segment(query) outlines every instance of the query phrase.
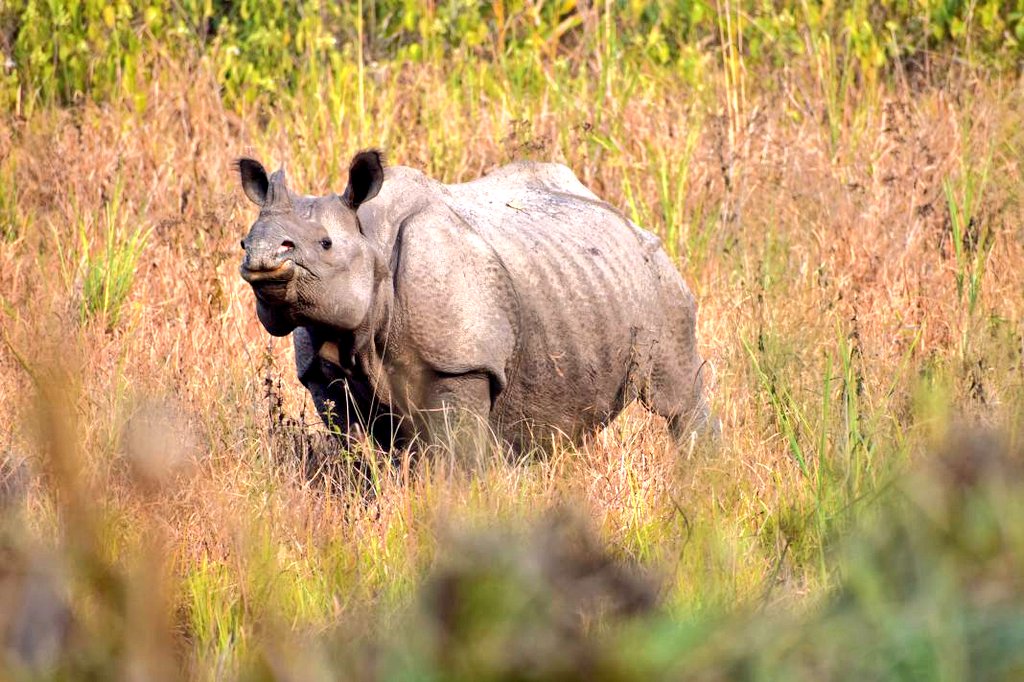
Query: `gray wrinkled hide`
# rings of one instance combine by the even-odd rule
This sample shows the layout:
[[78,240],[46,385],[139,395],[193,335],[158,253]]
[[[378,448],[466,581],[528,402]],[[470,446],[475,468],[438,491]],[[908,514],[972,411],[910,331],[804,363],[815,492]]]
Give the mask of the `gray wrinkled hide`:
[[[610,421],[634,398],[666,418],[678,439],[704,428],[708,418],[695,335],[696,302],[656,236],[642,230],[583,186],[569,169],[557,164],[515,163],[465,184],[443,185],[408,167],[388,168],[380,194],[358,207],[360,230],[387,269],[377,283],[370,311],[358,330],[337,329],[319,322],[312,314],[296,316],[294,338],[299,375],[325,417],[344,431],[361,422],[385,448],[404,442],[422,422],[420,411],[455,406],[480,415],[494,431],[520,450],[560,432],[574,440]],[[296,198],[297,210],[315,218],[324,198]]]

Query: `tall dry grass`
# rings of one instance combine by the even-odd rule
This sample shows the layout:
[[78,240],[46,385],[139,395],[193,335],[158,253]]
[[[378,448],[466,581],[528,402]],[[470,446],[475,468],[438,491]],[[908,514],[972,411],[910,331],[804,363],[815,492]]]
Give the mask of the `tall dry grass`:
[[[309,669],[330,678],[331,653],[288,644],[341,628],[359,642],[399,622],[431,567],[443,564],[448,528],[497,520],[512,523],[569,505],[589,520],[610,556],[655,567],[668,613],[707,618],[738,606],[803,611],[824,602],[842,582],[835,548],[900,472],[927,453],[954,419],[974,420],[1015,433],[1023,399],[1022,104],[1019,80],[953,65],[944,80],[835,85],[812,59],[774,71],[736,63],[709,67],[699,90],[674,73],[643,64],[541,64],[524,86],[490,63],[377,64],[358,85],[238,111],[224,105],[208,67],[157,60],[142,99],[35,111],[28,120],[9,114],[0,124],[0,207],[12,207],[0,246],[0,410],[6,543],[25,566],[56,566],[54,604],[68,603],[70,670],[155,679],[185,673],[202,679]],[[426,463],[354,470],[326,437],[294,375],[289,340],[269,339],[254,316],[252,294],[237,273],[240,240],[252,217],[230,165],[240,154],[286,165],[294,186],[312,194],[340,189],[351,152],[369,144],[384,146],[390,163],[416,166],[446,181],[468,180],[514,158],[566,162],[590,188],[663,237],[700,302],[699,339],[714,371],[709,392],[725,432],[715,457],[685,457],[671,448],[660,422],[634,407],[580,450],[562,449],[545,461],[497,465],[472,480],[451,480]],[[139,250],[128,295],[117,313],[88,304],[88,263],[104,262],[107,217],[117,224],[120,248]],[[146,233],[141,245],[121,237]]]

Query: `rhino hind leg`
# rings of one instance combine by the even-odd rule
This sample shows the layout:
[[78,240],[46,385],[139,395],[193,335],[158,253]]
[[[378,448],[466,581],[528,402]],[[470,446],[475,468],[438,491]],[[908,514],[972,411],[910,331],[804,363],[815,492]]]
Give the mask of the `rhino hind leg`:
[[691,453],[698,444],[703,447],[717,442],[720,431],[720,422],[711,412],[704,390],[704,382],[711,369],[696,350],[695,319],[690,307],[679,305],[669,312],[675,314],[676,324],[671,327],[676,333],[667,335],[654,345],[645,376],[640,377],[640,400],[650,410],[666,419],[670,432],[681,452]]
[[640,398],[647,408],[666,419],[669,429],[681,452],[691,453],[698,444],[703,448],[718,443],[720,432],[720,421],[711,413],[704,391],[704,382],[711,369],[698,353],[696,336],[697,308],[696,300],[683,281],[675,266],[664,252],[659,252],[653,260],[662,289],[660,299],[664,322],[659,335],[647,346],[648,352],[638,358],[641,366],[648,371],[640,378]]
[[703,394],[702,365],[698,360],[696,367],[684,369],[675,362],[668,363],[670,367],[655,367],[646,381],[640,395],[641,401],[647,408],[665,419],[678,448],[684,452],[691,452],[697,443],[703,444],[714,439],[718,432],[717,420],[712,417],[708,403]]

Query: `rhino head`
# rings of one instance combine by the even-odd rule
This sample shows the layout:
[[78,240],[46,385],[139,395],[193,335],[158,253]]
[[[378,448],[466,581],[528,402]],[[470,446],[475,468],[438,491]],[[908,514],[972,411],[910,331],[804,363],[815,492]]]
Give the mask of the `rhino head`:
[[244,194],[261,209],[259,215],[241,245],[245,253],[240,268],[241,276],[252,286],[256,299],[258,317],[269,333],[276,336],[288,335],[298,325],[319,324],[342,330],[354,330],[364,323],[373,304],[373,298],[383,261],[364,231],[356,212],[360,205],[376,196],[383,184],[384,174],[380,152],[371,150],[358,153],[350,165],[348,185],[342,196],[306,197],[295,195],[288,189],[283,168],[268,176],[262,164],[253,159],[243,158],[237,164]]

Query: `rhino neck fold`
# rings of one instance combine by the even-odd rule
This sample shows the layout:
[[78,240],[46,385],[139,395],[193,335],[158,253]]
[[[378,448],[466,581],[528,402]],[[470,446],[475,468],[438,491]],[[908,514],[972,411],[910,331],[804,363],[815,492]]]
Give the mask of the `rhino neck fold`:
[[344,339],[344,345],[349,348],[358,356],[369,354],[383,355],[386,350],[387,343],[386,339],[393,334],[394,319],[392,315],[393,292],[391,286],[390,276],[380,276],[375,285],[371,303],[363,320],[354,328],[339,327],[323,320],[307,319],[302,320],[301,325],[316,331],[317,335],[323,338],[331,338]]
[[396,331],[395,326],[397,321],[393,315],[394,307],[394,295],[390,273],[385,269],[384,273],[377,281],[372,302],[365,320],[357,331],[357,352],[364,352],[372,349],[374,353],[382,357],[387,351],[387,341]]

